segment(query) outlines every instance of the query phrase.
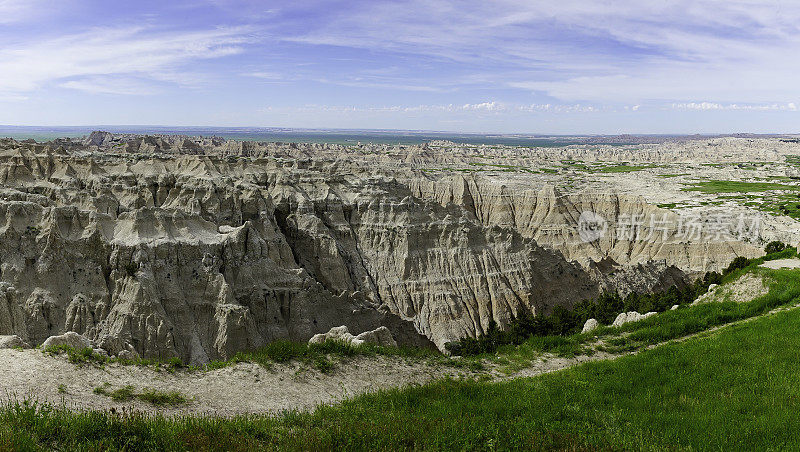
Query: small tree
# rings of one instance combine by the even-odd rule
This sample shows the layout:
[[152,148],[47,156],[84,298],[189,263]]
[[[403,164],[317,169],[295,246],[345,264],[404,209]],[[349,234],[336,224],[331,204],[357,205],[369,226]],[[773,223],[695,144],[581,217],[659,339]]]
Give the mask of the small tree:
[[765,253],[767,254],[771,254],[776,253],[785,250],[787,245],[782,242],[778,241],[771,241],[765,248]]
[[748,266],[750,262],[746,257],[740,256],[733,260],[729,266],[723,271],[723,275],[729,274],[736,270],[744,268]]

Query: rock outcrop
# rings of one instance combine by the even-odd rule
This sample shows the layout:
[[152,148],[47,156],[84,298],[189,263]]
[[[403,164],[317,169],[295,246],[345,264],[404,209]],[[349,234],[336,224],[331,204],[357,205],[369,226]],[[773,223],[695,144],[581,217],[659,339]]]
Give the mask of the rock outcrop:
[[382,326],[373,330],[363,332],[355,336],[351,334],[346,326],[333,327],[329,332],[315,335],[309,340],[309,344],[321,344],[329,340],[338,341],[354,346],[359,346],[366,343],[375,345],[392,347],[397,346],[397,344],[388,328]]
[[[661,274],[670,266],[694,272],[720,270],[738,256],[754,257],[763,253],[761,248],[735,239],[736,221],[724,225],[727,229],[719,232],[720,238],[712,241],[686,232],[686,219],[671,211],[646,203],[641,197],[612,190],[561,193],[559,189],[546,184],[537,189],[528,185],[500,184],[478,175],[456,175],[433,180],[415,179],[411,182],[415,195],[438,202],[444,205],[454,203],[464,206],[484,225],[510,228],[546,247],[558,250],[569,260],[576,260],[585,266],[607,260],[617,265],[640,265],[651,266],[655,262],[663,266],[656,274]],[[581,236],[582,215],[587,212],[604,221],[602,232],[595,237]],[[647,273],[637,268],[628,279],[638,279]],[[641,291],[634,280],[618,284]]]
[[633,311],[629,312],[625,312],[621,313],[617,316],[612,324],[613,327],[618,327],[631,322],[636,322],[647,318],[657,314],[656,312],[650,312],[643,314]]
[[356,340],[365,343],[388,347],[396,347],[397,343],[392,336],[390,331],[384,326],[377,328],[377,329],[361,333],[355,337]]
[[63,334],[62,335],[52,336],[46,339],[42,345],[43,349],[54,347],[68,347],[73,349],[80,350],[87,348],[93,348],[93,345],[91,341],[77,333],[71,331]]
[[0,349],[19,348],[30,348],[30,345],[23,341],[19,336],[15,335],[4,335],[0,337]]
[[[753,251],[736,240],[717,245],[657,238],[628,242],[614,232],[595,241],[581,241],[577,227],[582,211],[591,209],[618,223],[621,215],[665,213],[639,198],[617,193],[566,193],[538,179],[513,184],[474,175],[433,174],[423,170],[432,163],[467,165],[488,159],[469,156],[462,147],[365,145],[356,149],[338,145],[241,142],[213,138],[121,135],[98,132],[80,141],[64,139],[41,144],[0,139],[0,335],[16,335],[33,346],[67,332],[78,333],[113,355],[149,358],[180,358],[193,364],[218,359],[280,339],[305,341],[343,325],[350,331],[388,331],[396,344],[443,348],[448,341],[484,333],[493,320],[502,328],[521,313],[546,314],[556,306],[568,307],[608,289],[620,292],[661,290],[685,282],[685,271],[703,271]],[[634,151],[605,146],[594,149],[562,148],[548,153],[538,150],[480,149],[484,156],[510,163],[587,153],[616,161],[637,155]],[[677,155],[696,155],[703,150],[693,148]]]
[[596,319],[592,318],[590,318],[585,322],[583,327],[581,333],[587,333],[593,331],[599,327],[599,323]]

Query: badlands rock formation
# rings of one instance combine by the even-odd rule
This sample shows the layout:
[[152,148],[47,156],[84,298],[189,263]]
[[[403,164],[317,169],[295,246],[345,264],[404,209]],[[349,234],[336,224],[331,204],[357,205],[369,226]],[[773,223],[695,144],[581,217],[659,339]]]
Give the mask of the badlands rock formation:
[[329,332],[325,333],[316,334],[309,340],[309,344],[319,344],[324,343],[329,340],[337,340],[353,346],[358,346],[367,343],[381,346],[390,347],[398,346],[396,342],[392,336],[390,331],[384,325],[374,330],[364,332],[356,336],[350,333],[346,326],[333,327]]
[[[639,195],[612,190],[573,192],[547,173],[468,172],[442,169],[447,165],[468,169],[490,157],[502,165],[544,165],[562,158],[636,160],[638,150],[608,146],[538,149],[472,148],[446,143],[407,146],[295,144],[242,142],[211,138],[119,135],[97,132],[83,140],[62,139],[47,143],[0,141],[0,335],[16,335],[33,346],[64,332],[77,332],[112,354],[127,353],[201,363],[283,338],[302,342],[340,325],[358,333],[385,327],[398,344],[444,347],[446,342],[483,333],[492,319],[502,327],[521,312],[546,313],[555,306],[569,306],[608,289],[621,292],[659,290],[685,282],[685,273],[718,269],[737,255],[755,255],[762,245],[733,240],[718,242],[679,239],[673,229],[642,240],[627,240],[611,229],[627,214],[676,214],[652,205]],[[581,213],[590,210],[604,216],[613,227],[599,239],[587,241],[579,233]],[[645,155],[657,161],[690,159],[708,151],[692,144],[669,155],[670,143],[646,149]],[[785,152],[786,143],[754,151],[757,158],[770,159]]]

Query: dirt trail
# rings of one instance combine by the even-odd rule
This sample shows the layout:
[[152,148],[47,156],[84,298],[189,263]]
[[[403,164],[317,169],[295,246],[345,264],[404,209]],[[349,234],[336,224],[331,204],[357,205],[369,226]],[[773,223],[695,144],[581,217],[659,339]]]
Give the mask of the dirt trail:
[[[484,372],[448,366],[441,363],[382,356],[339,359],[332,371],[326,374],[303,364],[274,365],[268,369],[256,364],[242,363],[212,371],[192,371],[180,370],[173,373],[152,368],[111,364],[101,367],[90,365],[77,366],[68,362],[65,356],[50,356],[38,350],[0,350],[0,400],[31,398],[77,409],[103,410],[128,408],[143,411],[170,414],[209,414],[225,416],[255,413],[275,413],[292,409],[311,409],[321,404],[335,403],[354,396],[383,389],[422,384],[440,378],[490,378],[494,381],[530,377],[571,367],[585,362],[612,359],[639,352],[616,354],[601,352],[569,358],[544,356],[523,369],[510,374],[503,373],[497,365],[488,363]],[[159,407],[140,401],[115,402],[107,396],[94,393],[94,388],[109,383],[111,390],[131,385],[139,391],[150,388],[162,391],[178,391],[189,398],[189,402],[177,408]],[[703,332],[666,342],[670,343],[713,333],[729,326],[752,321],[759,316],[715,327]],[[798,308],[798,304],[775,309],[766,314]]]

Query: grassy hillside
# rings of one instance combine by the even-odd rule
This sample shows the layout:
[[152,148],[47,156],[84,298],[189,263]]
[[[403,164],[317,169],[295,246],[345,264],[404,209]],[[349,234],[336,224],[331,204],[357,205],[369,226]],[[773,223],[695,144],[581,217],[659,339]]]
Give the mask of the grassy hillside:
[[264,448],[313,449],[532,449],[652,449],[749,450],[800,449],[800,339],[800,310],[794,309],[725,328],[713,334],[663,346],[612,361],[590,363],[544,376],[499,383],[447,380],[428,385],[361,396],[337,406],[322,408],[310,414],[288,413],[275,418],[243,417],[231,419],[195,418],[168,419],[161,417],[99,413],[76,413],[44,406],[22,403],[0,409],[0,450],[39,447],[113,449],[240,449]]

